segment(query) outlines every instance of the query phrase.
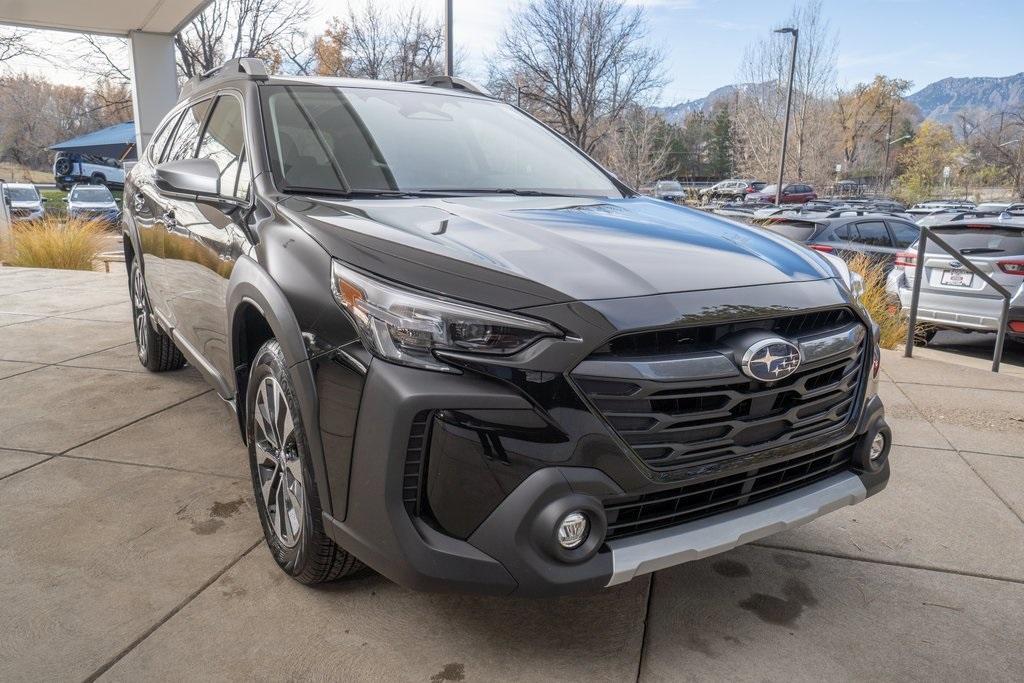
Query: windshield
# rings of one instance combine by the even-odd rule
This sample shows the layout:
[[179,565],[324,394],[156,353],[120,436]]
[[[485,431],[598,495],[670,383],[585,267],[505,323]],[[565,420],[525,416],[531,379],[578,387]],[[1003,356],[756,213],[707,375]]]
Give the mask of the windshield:
[[772,185],[767,185],[762,188],[759,192],[766,193],[775,193],[777,188],[777,184],[770,184]]
[[6,187],[6,191],[12,202],[36,202],[39,200],[39,196],[34,188],[24,187]]
[[106,187],[89,187],[87,188],[78,188],[73,190],[70,196],[72,201],[94,203],[113,202],[113,197]]
[[595,196],[623,196],[603,172],[557,136],[504,103],[479,98],[445,94],[378,89],[313,86],[276,86],[261,88],[267,143],[274,177],[282,190],[334,193],[363,192],[418,192],[485,193],[493,191]]

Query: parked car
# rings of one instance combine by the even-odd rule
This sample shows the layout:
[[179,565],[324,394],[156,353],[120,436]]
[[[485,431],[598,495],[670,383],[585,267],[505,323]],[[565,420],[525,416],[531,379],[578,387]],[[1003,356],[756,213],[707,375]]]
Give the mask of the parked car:
[[910,207],[906,212],[916,217],[922,217],[931,214],[971,210],[975,209],[975,203],[966,200],[944,199],[921,202]]
[[1013,212],[1024,211],[1024,202],[988,202],[977,205],[974,210],[981,213],[985,213],[998,214],[1006,212]]
[[[934,243],[929,241],[926,249],[917,320],[925,325],[924,342],[930,341],[937,329],[998,332],[1004,298],[990,285]],[[968,217],[932,227],[947,243],[1011,293],[1008,335],[1024,339],[1024,215],[1005,217]],[[895,287],[904,309],[909,310],[915,278],[917,259],[917,242],[898,256]]]
[[906,249],[919,238],[920,228],[912,221],[881,213],[867,213],[859,211],[838,211],[818,217],[808,214],[782,215],[765,219],[761,222],[764,228],[800,243],[814,250],[832,254],[848,259],[858,254],[865,254],[889,269],[895,264],[897,252]]
[[680,182],[672,180],[662,180],[655,183],[651,191],[651,196],[665,201],[678,202],[683,202],[686,197],[686,192]]
[[[785,184],[780,197],[780,203],[803,203],[817,199],[817,195],[811,186],[799,183]],[[759,190],[746,195],[745,200],[758,203],[775,203],[777,184],[766,185],[766,186]]]
[[58,152],[55,158],[53,169],[55,183],[59,189],[66,191],[76,184],[85,183],[96,185],[103,185],[117,189],[122,189],[124,181],[124,170],[116,160],[70,152]]
[[436,77],[413,83],[269,76],[260,61],[240,59],[189,83],[127,179],[124,240],[139,360],[152,371],[174,370],[189,361],[235,412],[249,455],[256,505],[269,551],[285,573],[309,585],[349,575],[363,562],[406,587],[520,595],[552,595],[601,588],[762,537],[876,493],[887,483],[890,434],[876,390],[879,350],[870,319],[858,299],[862,284],[842,261],[700,211],[640,196],[538,121],[457,78]]
[[70,191],[66,199],[68,216],[85,220],[99,220],[113,225],[119,222],[121,213],[115,198],[107,187],[100,185],[76,185]]
[[703,201],[719,199],[736,200],[741,200],[747,195],[757,191],[765,187],[766,183],[754,180],[734,179],[730,179],[721,181],[710,187],[701,189],[698,194]]
[[41,219],[44,214],[43,200],[35,186],[27,183],[4,183],[3,188],[4,200],[10,208],[11,219],[15,221],[27,221]]

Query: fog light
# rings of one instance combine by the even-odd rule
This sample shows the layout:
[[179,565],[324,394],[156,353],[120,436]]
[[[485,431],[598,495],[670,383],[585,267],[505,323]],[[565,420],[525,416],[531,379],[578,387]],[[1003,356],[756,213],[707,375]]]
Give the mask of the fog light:
[[585,514],[578,511],[570,513],[563,518],[558,527],[557,532],[557,540],[562,547],[568,549],[573,549],[578,547],[586,540],[589,530],[589,522]]
[[876,461],[881,456],[885,449],[886,439],[883,433],[880,432],[875,435],[871,444],[869,456],[871,461]]

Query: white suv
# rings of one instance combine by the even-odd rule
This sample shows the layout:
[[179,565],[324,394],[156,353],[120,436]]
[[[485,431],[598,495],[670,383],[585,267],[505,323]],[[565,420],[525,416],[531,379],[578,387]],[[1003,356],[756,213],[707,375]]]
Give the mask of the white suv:
[[88,155],[72,154],[59,152],[55,159],[53,169],[55,183],[59,189],[66,191],[78,183],[84,183],[119,188],[123,187],[124,179],[124,170],[113,160]]

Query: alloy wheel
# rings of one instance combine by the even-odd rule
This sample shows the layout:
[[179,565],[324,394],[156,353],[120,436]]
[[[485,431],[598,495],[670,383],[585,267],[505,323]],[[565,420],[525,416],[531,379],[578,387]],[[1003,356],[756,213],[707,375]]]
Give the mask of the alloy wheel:
[[148,354],[147,337],[147,331],[149,324],[149,317],[144,292],[144,281],[141,269],[136,265],[132,270],[132,285],[131,290],[134,324],[138,355],[142,363],[146,363]]
[[279,542],[289,548],[294,547],[300,539],[304,520],[305,494],[301,463],[295,438],[294,423],[281,385],[271,376],[261,380],[254,405],[254,436],[258,483],[270,524]]

